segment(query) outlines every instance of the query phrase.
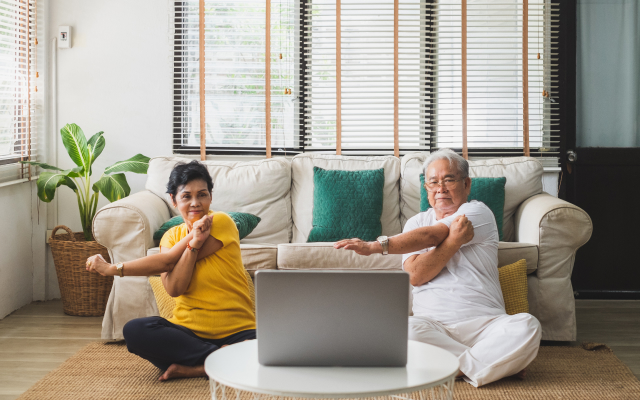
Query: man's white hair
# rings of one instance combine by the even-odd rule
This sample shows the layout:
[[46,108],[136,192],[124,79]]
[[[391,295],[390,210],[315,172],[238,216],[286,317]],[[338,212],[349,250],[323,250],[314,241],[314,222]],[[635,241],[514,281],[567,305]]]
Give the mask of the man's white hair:
[[423,165],[423,172],[425,176],[425,182],[427,178],[427,170],[430,164],[435,161],[445,159],[449,161],[450,166],[456,165],[460,178],[467,178],[469,175],[469,165],[467,161],[462,157],[456,153],[452,149],[444,148],[430,154],[425,161]]

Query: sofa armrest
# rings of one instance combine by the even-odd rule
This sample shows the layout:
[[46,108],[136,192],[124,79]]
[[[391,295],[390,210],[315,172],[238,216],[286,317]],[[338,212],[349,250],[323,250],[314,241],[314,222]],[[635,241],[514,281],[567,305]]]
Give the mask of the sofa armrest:
[[[100,209],[96,214],[93,221],[93,232],[95,240],[108,249],[112,263],[124,262],[144,257],[148,248],[154,247],[153,234],[160,226],[170,218],[169,208],[163,199],[150,191],[145,190],[110,204]],[[102,328],[102,339],[123,339],[122,328],[129,320],[159,314],[147,277],[140,277],[126,276],[121,278],[116,275],[106,307]]]
[[537,244],[539,253],[537,272],[529,277],[529,303],[531,312],[541,323],[543,331],[542,340],[572,341],[576,339],[575,302],[571,280],[576,251],[588,241],[592,232],[592,221],[588,214],[580,208],[570,203],[545,193],[531,197],[523,202],[516,211],[515,218],[516,241]]
[[170,212],[164,200],[148,190],[145,190],[110,204],[100,209],[95,215],[92,227],[95,240],[108,249],[113,263],[136,259],[145,256],[148,248],[154,247],[153,234],[160,226],[170,218]]

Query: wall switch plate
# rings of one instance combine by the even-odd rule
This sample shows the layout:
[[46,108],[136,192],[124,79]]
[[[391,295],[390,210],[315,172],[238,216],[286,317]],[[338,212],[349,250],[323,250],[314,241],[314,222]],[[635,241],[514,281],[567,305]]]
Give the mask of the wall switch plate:
[[54,230],[47,230],[46,233],[46,244],[49,244],[50,243],[50,239],[52,235],[53,231]]
[[71,42],[71,27],[69,26],[59,26],[58,43],[58,48],[70,48],[72,47]]

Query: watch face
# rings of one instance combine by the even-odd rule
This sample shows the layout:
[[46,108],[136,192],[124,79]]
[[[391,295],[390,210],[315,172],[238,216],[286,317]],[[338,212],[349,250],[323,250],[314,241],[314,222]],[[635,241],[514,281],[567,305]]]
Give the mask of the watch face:
[[380,242],[380,241],[384,241],[388,239],[388,237],[386,236],[379,236],[376,240]]

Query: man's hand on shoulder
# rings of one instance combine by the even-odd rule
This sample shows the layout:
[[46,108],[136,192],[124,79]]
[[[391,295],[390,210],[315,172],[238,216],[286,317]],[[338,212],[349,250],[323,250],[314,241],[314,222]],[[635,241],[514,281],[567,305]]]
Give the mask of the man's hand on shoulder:
[[381,245],[377,241],[371,242],[361,241],[363,240],[355,238],[353,239],[345,239],[334,243],[334,249],[342,249],[355,251],[358,254],[367,256],[371,254],[381,253]]
[[471,241],[474,237],[474,231],[473,226],[464,214],[455,218],[454,220],[449,228],[449,238],[454,241],[457,245],[461,246]]

